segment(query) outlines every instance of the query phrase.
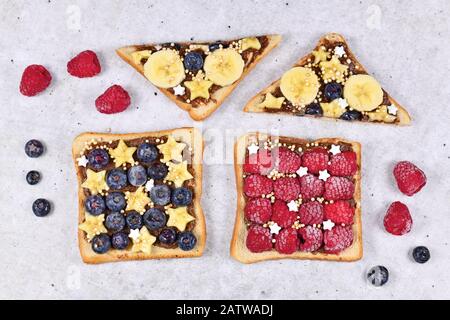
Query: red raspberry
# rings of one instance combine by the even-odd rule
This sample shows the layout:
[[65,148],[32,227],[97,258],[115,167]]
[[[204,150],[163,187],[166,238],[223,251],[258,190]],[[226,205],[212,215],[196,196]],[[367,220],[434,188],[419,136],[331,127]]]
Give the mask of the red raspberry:
[[96,99],[95,104],[98,111],[102,113],[109,114],[118,113],[123,111],[127,109],[130,104],[130,97],[127,91],[124,90],[120,85],[114,85],[109,88],[100,96]]
[[412,163],[407,161],[401,161],[394,166],[393,174],[396,180],[398,187],[402,193],[408,196],[411,196],[418,192],[426,185],[427,179],[423,171],[416,166]]
[[312,252],[316,251],[322,246],[323,240],[323,233],[321,229],[311,226],[307,226],[298,230],[300,241],[299,249],[302,251],[308,252]]
[[329,200],[347,200],[352,198],[354,193],[354,186],[353,182],[348,179],[344,177],[329,177],[325,183],[324,197]]
[[291,254],[295,252],[298,248],[299,246],[299,240],[297,234],[297,230],[292,228],[287,228],[282,230],[281,230],[277,236],[276,237],[275,249],[280,253],[285,254]]
[[358,168],[356,158],[356,153],[352,151],[344,151],[346,152],[339,153],[331,157],[330,163],[328,167],[328,171],[331,175],[336,176],[351,176],[356,173]]
[[342,224],[349,225],[353,224],[353,220],[355,211],[355,208],[347,201],[340,200],[333,203],[329,203],[324,205],[325,220],[331,219],[335,224]]
[[285,177],[284,177],[276,180],[275,179],[274,186],[274,194],[277,199],[280,199],[285,201],[289,201],[297,199],[300,193],[300,184],[297,178]]
[[324,191],[324,181],[321,180],[317,177],[311,174],[307,174],[299,178],[301,189],[302,198],[305,199],[309,199],[322,196],[322,195]]
[[304,203],[301,205],[299,210],[300,222],[307,225],[319,224],[323,222],[324,210],[323,205],[320,203],[316,201],[309,201],[311,202]]
[[272,206],[270,200],[266,199],[257,198],[255,199],[251,199],[247,202],[244,210],[246,219],[250,221],[256,223],[263,224],[270,220],[272,213]]
[[243,170],[245,173],[249,173],[268,174],[273,167],[272,158],[271,152],[265,149],[261,149],[255,154],[250,154],[247,156],[243,165]]
[[305,151],[302,156],[302,162],[303,166],[308,168],[308,173],[318,174],[320,170],[324,170],[327,169],[329,158],[328,151],[321,147],[317,147]]
[[285,147],[282,147],[275,150],[275,155],[278,154],[277,164],[278,170],[281,173],[295,173],[301,165],[301,156],[296,153]]
[[347,226],[343,227],[337,224],[333,229],[324,231],[324,248],[325,252],[330,253],[338,253],[351,246],[354,237],[353,230],[351,226]]
[[100,73],[101,71],[101,67],[98,59],[96,53],[90,50],[87,50],[80,53],[69,61],[67,64],[67,72],[73,76],[81,78],[92,77]]
[[27,67],[23,72],[20,84],[20,92],[24,95],[29,97],[34,96],[43,91],[51,84],[52,77],[48,70],[44,66],[40,65],[31,65]]
[[252,225],[248,230],[246,241],[246,245],[248,249],[252,252],[257,253],[270,250],[272,249],[272,238],[270,232],[270,230],[259,225]]
[[410,231],[413,223],[408,207],[404,204],[398,201],[392,203],[388,209],[386,214],[384,218],[384,224],[386,231],[394,235],[404,235]]
[[244,192],[247,196],[252,197],[259,197],[263,195],[264,194],[269,194],[273,189],[273,184],[272,180],[264,176],[256,174],[248,176],[244,179]]
[[272,208],[272,221],[276,222],[280,227],[286,228],[291,227],[295,221],[297,217],[297,213],[293,211],[289,211],[289,209],[285,202],[280,200],[276,200],[273,205]]

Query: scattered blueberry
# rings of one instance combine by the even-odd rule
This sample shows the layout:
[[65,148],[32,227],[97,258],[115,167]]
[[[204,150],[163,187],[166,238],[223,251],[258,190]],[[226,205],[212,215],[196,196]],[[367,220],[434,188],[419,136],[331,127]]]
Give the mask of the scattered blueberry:
[[124,194],[121,192],[110,192],[106,197],[106,205],[110,210],[115,211],[119,211],[123,210],[126,206],[126,202]]
[[354,110],[350,110],[345,112],[340,116],[340,119],[350,121],[357,120],[361,120],[362,116],[361,112]]
[[120,231],[124,228],[126,223],[125,218],[120,212],[114,212],[107,215],[107,216],[105,220],[105,225],[108,230],[115,232]]
[[305,114],[310,115],[320,116],[323,115],[323,111],[321,107],[318,103],[311,103],[306,107]]
[[127,248],[130,242],[128,235],[124,232],[116,232],[118,233],[114,233],[111,237],[111,241],[112,247],[119,250],[123,250]]
[[92,247],[93,251],[99,254],[103,254],[107,252],[111,247],[111,240],[108,234],[104,233],[103,233],[93,237],[92,242]]
[[414,247],[412,255],[415,261],[422,264],[427,262],[430,258],[430,253],[428,248],[424,246],[419,246],[415,248]]
[[99,195],[92,195],[87,198],[85,202],[85,207],[86,211],[92,215],[97,216],[103,213],[106,207],[103,198]]
[[135,211],[131,211],[127,213],[126,218],[126,222],[127,226],[131,229],[141,229],[143,225],[143,219],[141,215],[137,212]]
[[33,139],[31,140],[29,140],[25,145],[25,152],[27,155],[28,156],[32,158],[36,158],[42,155],[44,151],[44,147],[42,143],[40,141]]
[[30,171],[29,171],[26,176],[26,180],[28,184],[33,185],[37,184],[40,180],[41,177],[39,172],[34,170]]
[[182,250],[187,251],[191,250],[195,247],[197,240],[193,233],[189,231],[183,231],[185,232],[181,232],[178,237],[178,245]]
[[94,149],[89,152],[87,157],[88,159],[89,166],[96,170],[100,170],[107,166],[109,162],[110,159],[107,151],[103,149]]
[[188,52],[184,57],[184,66],[187,70],[192,71],[196,71],[200,70],[203,66],[203,58],[201,54],[197,52]]
[[150,197],[153,202],[157,205],[165,205],[169,203],[171,198],[171,192],[170,188],[166,185],[162,184],[163,185],[155,185],[150,191]]
[[125,172],[121,169],[117,168],[113,169],[107,173],[106,182],[108,186],[112,189],[119,190],[123,188],[127,185],[127,176]]
[[339,85],[341,84],[335,82],[331,82],[331,83],[326,84],[324,90],[324,94],[325,98],[329,101],[331,101],[335,99],[341,98],[342,94],[342,85]]
[[139,165],[135,165],[137,166],[132,166],[128,171],[128,180],[131,185],[136,186],[140,186],[147,182],[147,175],[146,170],[143,166]]
[[224,45],[220,42],[216,42],[214,43],[209,45],[209,51],[212,52],[218,49],[220,49],[221,44],[222,46]]
[[163,211],[160,210],[156,208],[152,208],[148,210],[147,210],[143,216],[143,219],[145,224],[148,229],[152,230],[156,230],[162,228],[166,223],[166,216]]
[[35,200],[32,206],[33,213],[37,216],[40,217],[42,217],[47,216],[51,209],[51,205],[49,201],[45,199],[40,198],[40,199]]
[[378,287],[382,286],[388,282],[389,277],[389,273],[387,268],[383,266],[376,266],[372,268],[371,268],[367,274],[367,278],[369,282],[373,285]]
[[177,238],[177,234],[174,228],[166,228],[162,230],[158,236],[158,240],[163,244],[169,245],[174,244]]
[[192,192],[188,188],[182,187],[180,187],[173,190],[171,200],[174,205],[179,206],[185,206],[189,205],[192,201]]
[[166,165],[162,163],[157,163],[155,164],[154,164],[148,168],[148,176],[152,179],[156,180],[160,180],[166,177],[167,173],[168,173],[168,169]]
[[156,147],[153,145],[149,143],[143,143],[138,146],[138,147],[136,155],[139,160],[144,163],[149,163],[157,159],[158,155],[158,151]]

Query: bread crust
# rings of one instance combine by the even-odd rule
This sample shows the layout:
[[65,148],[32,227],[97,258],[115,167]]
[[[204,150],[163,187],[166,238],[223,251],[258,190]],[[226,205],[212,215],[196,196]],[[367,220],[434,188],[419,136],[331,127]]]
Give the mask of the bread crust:
[[203,253],[206,240],[206,227],[205,220],[201,205],[202,181],[202,169],[203,139],[199,130],[191,127],[182,128],[150,132],[119,134],[86,132],[79,135],[74,139],[72,147],[72,157],[74,162],[77,175],[78,185],[78,225],[84,221],[85,217],[84,205],[85,195],[81,186],[82,182],[82,176],[76,161],[83,149],[85,142],[89,142],[93,139],[106,141],[123,139],[124,141],[134,139],[146,137],[158,137],[171,134],[178,140],[189,144],[193,149],[192,167],[194,170],[194,192],[195,196],[193,200],[194,209],[196,217],[196,224],[192,231],[197,238],[197,245],[192,251],[184,251],[178,248],[173,249],[169,249],[153,246],[152,253],[148,254],[141,252],[136,253],[129,251],[111,249],[106,254],[97,254],[93,251],[82,230],[78,229],[78,241],[81,257],[84,262],[90,264],[96,264],[108,262],[137,260],[200,257]]
[[355,236],[353,244],[349,248],[338,254],[329,254],[321,252],[312,253],[297,251],[292,254],[281,254],[274,250],[258,253],[254,253],[248,250],[245,243],[247,232],[244,217],[244,213],[245,201],[243,189],[243,173],[242,164],[244,161],[248,138],[256,138],[259,140],[265,140],[271,136],[256,132],[241,136],[236,142],[234,148],[234,164],[236,181],[237,197],[237,206],[234,230],[231,242],[230,251],[231,256],[240,262],[248,264],[267,260],[290,259],[338,261],[347,262],[356,261],[361,259],[363,255],[361,208],[361,147],[360,143],[339,138],[324,138],[312,141],[296,138],[280,136],[279,138],[292,143],[305,143],[309,142],[328,143],[338,143],[340,142],[350,144],[357,156],[357,162],[359,169],[357,173],[354,177],[355,181],[355,188],[354,199],[356,203],[353,231]]

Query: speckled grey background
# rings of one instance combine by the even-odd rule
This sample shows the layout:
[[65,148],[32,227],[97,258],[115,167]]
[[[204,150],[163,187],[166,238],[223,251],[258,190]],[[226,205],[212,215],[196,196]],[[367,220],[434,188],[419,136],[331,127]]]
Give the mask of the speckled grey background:
[[[450,298],[449,255],[450,212],[449,207],[450,186],[449,95],[449,1],[338,1],[304,2],[288,0],[268,1],[40,1],[0,1],[0,126],[0,213],[0,298],[136,298],[140,299],[173,298],[327,299],[356,298]],[[81,263],[76,240],[76,183],[71,156],[71,141],[78,133],[89,130],[123,132],[163,129],[191,125],[204,129],[208,137],[204,175],[204,196],[202,201],[207,220],[208,237],[205,255],[199,259],[132,262],[89,266]],[[363,145],[363,201],[364,259],[355,263],[343,263],[300,261],[280,261],[243,265],[229,258],[229,243],[233,229],[235,194],[233,169],[228,160],[233,146],[225,141],[226,132],[278,128],[282,134],[312,138],[338,136],[361,141]],[[340,32],[347,37],[356,55],[398,101],[408,108],[413,118],[412,126],[404,128],[385,126],[328,122],[319,120],[258,114],[244,114],[241,110],[246,101],[311,49],[322,34],[331,31]],[[115,55],[114,49],[122,45],[152,41],[212,40],[264,33],[281,33],[285,39],[240,85],[219,110],[203,123],[195,123],[181,110],[160,94],[144,79]],[[402,195],[395,187],[390,173],[395,162],[404,158],[416,162],[428,175],[428,185],[412,199]],[[38,97],[28,98],[19,95],[18,86],[23,68],[32,63],[46,64],[54,79],[51,87]],[[403,201],[410,207],[414,220],[413,232],[402,237],[390,236],[382,228],[382,218],[389,203],[395,200]],[[132,95],[132,106],[121,114],[109,116],[99,114],[94,107],[94,99],[113,83],[122,84]],[[66,63],[72,55],[86,49],[94,49],[100,56],[104,72],[95,78],[80,80],[66,74]],[[384,264],[391,271],[391,280],[384,288],[376,289],[366,284],[364,277],[366,270],[376,264]],[[28,159],[23,152],[24,143],[31,138],[41,139],[47,146],[47,153],[39,159]],[[36,218],[31,211],[31,203],[37,196],[53,200],[54,212],[46,218]],[[432,260],[424,265],[415,264],[407,253],[416,245],[426,245],[432,250]],[[25,173],[32,168],[42,172],[43,180],[36,187],[25,184]],[[229,153],[217,157],[218,150],[225,150]]]

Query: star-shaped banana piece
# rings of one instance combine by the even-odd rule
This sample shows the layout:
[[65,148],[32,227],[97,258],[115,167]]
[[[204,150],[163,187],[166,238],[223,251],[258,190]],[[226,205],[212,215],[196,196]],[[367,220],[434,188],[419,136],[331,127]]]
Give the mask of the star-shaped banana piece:
[[162,153],[163,157],[160,161],[164,163],[173,160],[180,162],[182,161],[182,152],[186,146],[187,145],[183,143],[179,143],[172,137],[174,136],[169,135],[167,140],[166,143],[158,145],[157,147],[160,151]]
[[259,50],[261,47],[261,45],[259,41],[256,37],[250,37],[242,39],[241,50],[244,51],[248,49],[254,49]]
[[184,84],[190,91],[190,99],[193,100],[198,97],[208,99],[210,98],[209,89],[213,84],[213,82],[208,80],[200,79],[194,79],[191,81],[185,81]]
[[194,217],[190,215],[187,211],[187,207],[179,207],[177,208],[171,208],[167,209],[167,213],[169,216],[169,218],[167,222],[167,226],[171,226],[175,227],[180,231],[184,231],[186,227],[187,224],[195,219]]
[[127,204],[126,211],[131,211],[133,210],[138,212],[142,214],[145,212],[146,207],[151,201],[144,189],[143,185],[134,192],[129,192],[129,191],[125,193],[125,197],[127,200]]
[[105,219],[103,214],[96,216],[88,214],[90,213],[85,213],[85,221],[79,225],[79,229],[80,229],[85,232],[89,242],[90,241],[91,241],[93,237],[102,233],[106,233],[107,231],[103,223]]
[[322,76],[323,80],[332,80],[338,82],[343,82],[348,69],[348,66],[341,64],[341,63],[336,55],[334,55],[331,59],[330,61],[324,61],[320,62],[320,66],[322,71]]
[[325,47],[320,47],[319,49],[312,52],[314,59],[313,64],[315,65],[319,63],[319,62],[326,61],[330,57],[330,53],[327,51]]
[[81,184],[81,187],[89,189],[92,194],[95,195],[99,193],[101,193],[105,190],[109,190],[109,188],[106,182],[105,175],[106,177],[106,170],[100,171],[101,172],[96,172],[90,169],[87,169],[86,173],[87,177],[85,181]]
[[131,250],[133,252],[142,252],[148,254],[150,254],[152,250],[152,247],[156,240],[155,236],[151,235],[146,227],[142,227],[139,233],[139,237],[135,238],[133,238],[133,244]]
[[168,169],[168,173],[166,177],[166,180],[172,181],[175,185],[176,187],[180,187],[183,185],[184,181],[192,179],[193,177],[187,168],[187,161],[183,161],[183,162],[177,164],[170,162],[167,163]]
[[260,106],[272,109],[280,109],[285,99],[285,97],[281,97],[277,98],[274,96],[269,92],[270,93],[267,93],[264,100],[260,105]]
[[320,103],[320,105],[323,111],[323,115],[327,117],[335,118],[339,118],[345,111],[338,102],[338,98],[328,103]]
[[388,113],[388,108],[386,105],[382,105],[377,109],[376,110],[371,112],[366,112],[369,117],[369,121],[380,121],[390,123],[395,121],[397,117]]
[[144,59],[148,59],[150,57],[151,53],[151,51],[149,50],[140,50],[142,51],[137,51],[132,53],[131,55],[133,60],[135,64],[140,65],[142,60]]
[[114,149],[109,149],[109,153],[113,159],[114,163],[115,163],[115,167],[119,167],[124,164],[129,163],[133,166],[135,162],[133,158],[133,155],[137,148],[135,147],[128,147],[124,141],[120,140],[117,147]]

